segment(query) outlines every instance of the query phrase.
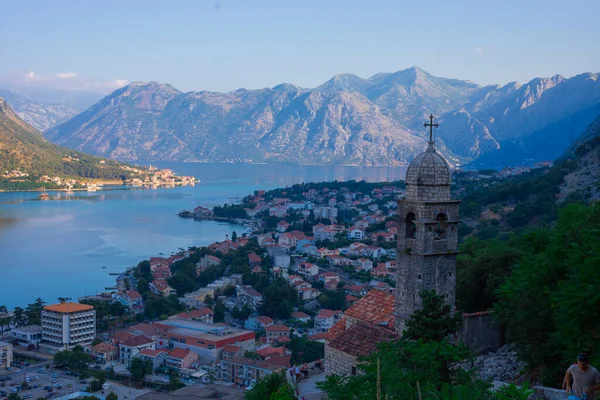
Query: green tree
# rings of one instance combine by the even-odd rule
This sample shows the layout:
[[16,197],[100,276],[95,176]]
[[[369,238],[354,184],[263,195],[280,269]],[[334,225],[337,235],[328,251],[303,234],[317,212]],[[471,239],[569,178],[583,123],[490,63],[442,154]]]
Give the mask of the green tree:
[[265,290],[263,294],[263,302],[261,308],[261,314],[275,318],[288,319],[293,311],[293,308],[298,305],[299,301],[297,291],[288,283],[279,277],[269,285]]
[[[453,366],[457,363],[466,360],[470,353],[465,347],[452,345],[445,341],[439,342],[431,341],[427,342],[401,339],[394,342],[385,342],[379,345],[378,350],[369,356],[360,359],[358,367],[362,372],[355,376],[343,377],[334,374],[327,377],[325,381],[316,385],[324,390],[329,400],[375,399],[377,388],[376,381],[380,381],[382,397],[409,399],[417,399],[420,391],[425,393],[425,388],[440,391],[447,385],[459,386],[463,385],[468,386],[473,390],[481,386],[488,387],[485,383],[475,380],[471,372]],[[378,380],[378,370],[380,376]]]
[[214,313],[213,318],[213,319],[215,323],[219,322],[223,322],[225,319],[225,306],[222,302],[218,300],[215,304],[213,312]]
[[470,238],[460,245],[460,253],[457,259],[456,267],[457,271],[456,290],[456,298],[457,308],[463,312],[472,312],[489,310],[497,300],[496,292],[500,286],[511,272],[513,267],[522,255],[517,238],[513,238],[509,243],[494,239],[486,241],[475,238]]
[[21,398],[17,393],[12,393],[12,392],[8,395],[7,399],[10,400],[22,400],[22,396]]
[[20,307],[15,307],[13,311],[13,316],[12,321],[14,325],[18,327],[23,326],[27,324],[27,317],[24,309]]
[[236,240],[237,242],[238,235],[237,237],[237,232],[235,231],[233,231],[231,236],[231,240],[235,242]]
[[245,392],[244,396],[245,400],[294,400],[296,399],[293,388],[287,381],[283,373],[271,373],[258,381],[254,387],[250,390]]
[[555,385],[560,383],[566,367],[578,352],[585,349],[591,353],[590,361],[593,365],[600,363],[600,345],[597,340],[597,333],[600,328],[599,306],[600,281],[597,277],[597,267],[600,261],[600,203],[589,206],[571,204],[560,211],[558,220],[550,230],[536,230],[521,237],[521,245],[524,254],[498,292],[498,300],[494,307],[495,313],[506,328],[507,340],[515,344],[519,357],[527,363],[529,368],[541,371],[545,384]]
[[403,337],[407,339],[441,342],[457,331],[462,321],[460,313],[453,313],[450,305],[445,302],[443,297],[436,294],[435,290],[429,291],[425,290],[420,292],[420,296],[422,301],[422,308],[412,313],[407,321]]
[[168,388],[170,392],[177,390],[185,386],[185,385],[180,381],[178,373],[175,371],[171,371],[169,377],[169,381]]
[[143,360],[140,358],[136,357],[131,360],[129,370],[133,379],[139,381],[143,380],[144,376],[153,372],[152,363],[148,360]]
[[106,400],[118,400],[118,395],[113,392],[111,392],[106,396]]
[[41,315],[45,302],[41,298],[37,298],[34,303],[28,305],[25,312],[27,316],[28,324],[39,325],[41,324]]

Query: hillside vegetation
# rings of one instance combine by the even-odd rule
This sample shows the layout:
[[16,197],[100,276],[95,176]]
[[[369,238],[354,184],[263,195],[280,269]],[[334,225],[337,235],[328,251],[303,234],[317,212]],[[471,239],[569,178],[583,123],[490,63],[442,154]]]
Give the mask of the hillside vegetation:
[[[55,145],[44,139],[40,133],[24,121],[0,97],[0,189],[14,186],[19,181],[31,182],[44,175],[51,176],[59,176],[65,178],[85,178],[111,180],[119,180],[128,177],[129,173],[121,168],[123,164],[113,161],[104,159]],[[15,170],[20,171],[29,175],[18,179],[9,179],[5,174]]]

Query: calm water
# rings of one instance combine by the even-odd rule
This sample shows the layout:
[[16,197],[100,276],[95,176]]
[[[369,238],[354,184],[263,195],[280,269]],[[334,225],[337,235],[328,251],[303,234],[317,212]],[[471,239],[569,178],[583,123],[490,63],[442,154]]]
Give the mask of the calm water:
[[192,175],[203,181],[196,186],[167,189],[127,190],[113,190],[94,192],[78,192],[68,197],[61,193],[61,200],[38,201],[36,192],[0,193],[0,305],[4,304],[11,308],[17,305],[26,305],[39,296],[49,303],[60,297],[76,297],[101,291],[114,284],[114,277],[109,272],[120,272],[142,260],[161,253],[168,254],[192,245],[206,245],[224,238],[235,230],[241,232],[243,227],[209,221],[200,222],[178,218],[175,213],[201,205],[211,207],[215,205],[234,201],[258,189],[270,189],[303,182],[342,180],[390,181],[404,178],[405,168],[391,167],[350,167],[269,165],[175,163],[159,163],[159,167],[172,169],[182,175]]

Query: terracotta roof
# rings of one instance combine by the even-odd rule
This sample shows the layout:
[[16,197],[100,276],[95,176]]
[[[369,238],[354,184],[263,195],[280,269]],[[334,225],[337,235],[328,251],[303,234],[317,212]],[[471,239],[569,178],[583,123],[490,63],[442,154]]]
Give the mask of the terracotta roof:
[[114,341],[118,342],[122,342],[136,335],[126,331],[119,331],[121,332],[117,332],[111,336],[111,339]]
[[167,354],[168,353],[166,350],[162,349],[155,349],[155,350],[146,348],[148,349],[143,349],[137,354],[139,354],[151,357],[156,357],[158,354],[163,353]]
[[66,302],[52,305],[45,306],[44,309],[50,311],[62,313],[68,313],[92,310],[95,308],[90,305],[70,302]]
[[386,322],[388,326],[393,327],[395,323],[394,313],[395,298],[393,295],[377,290],[371,290],[362,298],[346,311],[345,315],[367,322],[378,325]]
[[260,356],[265,358],[270,356],[281,355],[285,354],[285,349],[282,347],[273,347],[269,346],[262,349],[256,351]]
[[383,327],[368,323],[359,322],[342,332],[333,340],[328,344],[332,347],[354,356],[366,356],[377,350],[378,344],[399,338],[398,334],[392,330]]
[[251,253],[247,255],[249,256],[248,257],[251,262],[261,262],[262,260],[262,258],[256,254],[255,253]]
[[271,325],[265,328],[265,329],[267,332],[272,331],[290,331],[290,328],[284,325]]
[[240,349],[240,347],[239,346],[231,345],[225,345],[222,350],[231,353],[237,353]]
[[312,335],[310,335],[308,339],[316,341],[325,339],[325,337],[326,333],[317,333]]
[[187,312],[182,312],[178,314],[176,314],[176,317],[184,319],[189,319],[198,318],[207,315],[213,315],[213,311],[209,308],[205,307],[199,310],[194,310]]
[[291,342],[291,339],[289,337],[285,336],[280,336],[275,338],[274,339],[274,340],[280,343],[284,343]]
[[356,297],[351,295],[346,295],[346,301],[349,302],[353,302],[358,300],[360,299]]
[[347,318],[343,317],[336,323],[335,323],[331,329],[325,333],[324,339],[330,341],[335,339],[340,333],[345,331],[346,327],[346,319]]
[[191,354],[191,350],[187,349],[175,348],[168,353],[168,357],[176,358],[178,359],[182,359],[186,357],[190,352]]
[[337,314],[343,312],[340,310],[335,310],[337,311],[326,309],[321,309],[317,315],[318,317],[329,318]]
[[152,339],[144,335],[138,335],[128,339],[123,342],[121,342],[121,345],[131,347],[135,347],[140,346],[146,344],[152,343],[153,341]]
[[273,323],[273,319],[267,316],[259,316],[255,317],[255,319],[264,325],[268,325]]
[[92,347],[92,350],[96,352],[104,353],[114,351],[118,350],[117,349],[117,347],[105,342],[102,342]]
[[141,294],[136,291],[132,290],[130,290],[126,292],[127,297],[131,298],[132,299],[137,299],[142,297]]
[[280,355],[270,356],[266,361],[268,364],[276,366],[281,366],[290,367],[291,365],[291,354],[284,354]]

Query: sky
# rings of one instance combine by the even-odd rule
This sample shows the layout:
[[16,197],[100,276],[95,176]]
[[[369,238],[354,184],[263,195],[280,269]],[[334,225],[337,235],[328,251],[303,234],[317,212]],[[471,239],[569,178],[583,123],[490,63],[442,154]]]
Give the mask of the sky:
[[107,93],[132,81],[155,81],[171,84],[182,91],[256,89],[288,82],[303,87],[316,87],[338,73],[353,73],[365,78],[380,72],[391,72],[417,66],[437,76],[470,80],[479,84],[502,84],[514,81],[524,83],[535,77],[561,74],[568,77],[585,72],[600,72],[600,53],[597,40],[600,35],[600,1],[594,0],[518,0],[387,1],[367,0],[259,0],[69,1],[20,1],[3,2],[0,18],[0,82],[24,86],[76,89]]

